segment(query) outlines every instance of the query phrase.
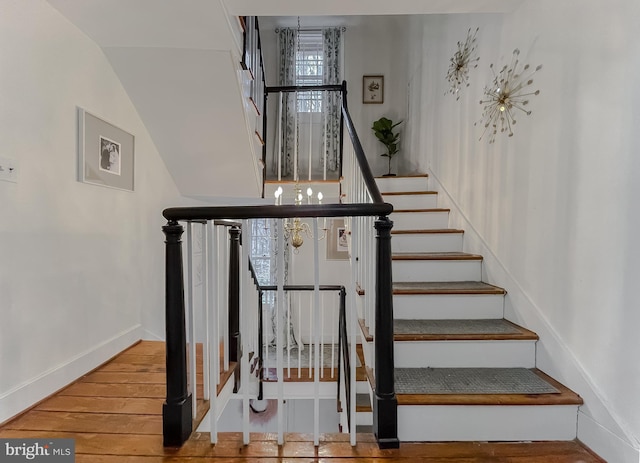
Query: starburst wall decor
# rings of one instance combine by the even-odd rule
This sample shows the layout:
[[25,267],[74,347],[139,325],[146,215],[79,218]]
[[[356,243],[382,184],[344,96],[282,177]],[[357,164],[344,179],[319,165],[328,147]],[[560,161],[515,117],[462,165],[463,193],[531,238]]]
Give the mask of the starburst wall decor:
[[469,28],[465,42],[457,42],[458,49],[450,60],[450,65],[445,79],[450,83],[450,87],[445,94],[449,93],[455,95],[458,101],[460,97],[460,89],[464,86],[469,87],[469,70],[478,66],[479,57],[475,56],[476,48],[476,38],[479,28],[478,27],[472,35]]
[[533,84],[532,75],[541,69],[542,65],[537,66],[532,72],[528,63],[518,71],[520,51],[515,48],[510,65],[505,65],[496,76],[492,63],[490,67],[494,76],[492,84],[486,87],[484,93],[485,99],[479,101],[484,106],[481,120],[475,124],[481,123],[485,126],[480,141],[489,130],[489,143],[494,143],[498,132],[507,133],[509,137],[513,136],[513,127],[516,123],[517,110],[528,116],[532,112],[525,107],[529,104],[529,97],[538,95],[540,90],[528,91],[528,87]]

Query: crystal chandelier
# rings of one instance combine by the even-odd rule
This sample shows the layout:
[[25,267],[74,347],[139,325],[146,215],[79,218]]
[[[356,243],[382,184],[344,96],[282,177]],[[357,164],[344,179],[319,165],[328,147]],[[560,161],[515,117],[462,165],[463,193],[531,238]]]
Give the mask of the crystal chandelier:
[[[310,227],[308,223],[302,222],[300,218],[296,217],[291,220],[285,218],[284,225],[284,236],[286,240],[290,240],[291,244],[294,248],[294,252],[298,254],[298,250],[304,242],[303,233],[308,239],[313,239],[313,235]],[[294,187],[294,203],[297,207],[303,203],[303,194],[300,186],[297,182]],[[283,189],[280,185],[274,194],[276,205],[282,205]],[[307,204],[313,204],[313,191],[310,186],[306,191],[307,195]],[[319,239],[325,239],[327,230],[326,225],[326,218],[323,219],[323,234]],[[317,204],[322,204],[323,195],[321,191],[317,193]]]

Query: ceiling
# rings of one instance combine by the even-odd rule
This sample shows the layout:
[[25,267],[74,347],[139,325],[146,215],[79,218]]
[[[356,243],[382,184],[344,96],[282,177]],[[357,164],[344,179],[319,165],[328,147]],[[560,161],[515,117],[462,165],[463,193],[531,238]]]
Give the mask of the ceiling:
[[363,0],[292,1],[288,0],[47,0],[53,6],[102,48],[135,106],[182,194],[200,198],[227,198],[258,197],[261,191],[261,170],[252,149],[252,132],[248,127],[238,73],[241,39],[236,27],[238,15],[270,16],[264,20],[278,27],[296,24],[296,15],[304,16],[305,27],[316,24],[354,25],[366,20],[366,15],[382,15],[510,11],[524,0]]
[[303,0],[294,1],[288,0],[223,0],[230,14],[235,15],[278,16],[308,16],[395,15],[469,13],[499,13],[512,11],[525,0],[376,0],[325,0],[321,1]]

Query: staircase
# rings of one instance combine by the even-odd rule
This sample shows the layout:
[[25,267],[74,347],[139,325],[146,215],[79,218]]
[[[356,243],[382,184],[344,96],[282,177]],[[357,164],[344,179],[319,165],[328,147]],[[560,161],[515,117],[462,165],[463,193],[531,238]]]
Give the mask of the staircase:
[[[428,176],[377,178],[384,200],[394,205],[392,238],[393,264],[395,383],[398,405],[398,433],[400,441],[488,441],[571,440],[576,438],[577,408],[583,403],[580,397],[536,368],[536,334],[503,318],[505,290],[482,281],[483,256],[463,252],[463,230],[447,229],[449,210],[437,208],[437,193],[428,190]],[[373,336],[361,321],[366,364],[371,364]],[[369,381],[373,390],[373,373],[369,368]]]

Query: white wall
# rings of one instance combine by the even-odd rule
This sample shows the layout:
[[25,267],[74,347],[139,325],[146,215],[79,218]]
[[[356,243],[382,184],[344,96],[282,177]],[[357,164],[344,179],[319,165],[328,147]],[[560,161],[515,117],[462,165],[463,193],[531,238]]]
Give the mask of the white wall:
[[[407,118],[407,73],[406,32],[407,16],[364,16],[349,18],[344,37],[344,70],[343,77],[347,82],[349,110],[375,176],[388,172],[388,159],[379,155],[385,151],[383,145],[376,139],[371,127],[374,121],[384,116],[396,121],[403,120]],[[264,58],[268,85],[277,85],[277,35],[273,32],[275,20],[263,17],[261,30]],[[384,75],[385,81],[384,104],[362,104],[362,85],[363,75]],[[394,157],[392,163],[392,171],[404,173],[415,170],[405,158],[406,151],[401,140],[401,152]],[[302,24],[320,24],[321,19],[309,18],[302,18]],[[277,105],[275,94],[269,104],[272,111]],[[275,113],[269,113],[269,118],[275,121]],[[398,127],[400,133],[404,132],[404,124]],[[332,22],[331,17],[327,18],[327,22]],[[273,140],[269,134],[269,144]],[[344,143],[349,143],[346,135]],[[399,48],[404,51],[398,53]]]
[[[56,390],[144,336],[164,336],[164,258],[161,210],[167,206],[184,204],[139,116],[99,47],[42,0],[4,0],[0,8],[0,137],[3,141],[0,156],[14,158],[19,164],[19,183],[0,182],[0,394],[0,423]],[[135,192],[126,192],[77,182],[77,105],[135,135]]]
[[[349,110],[373,172],[377,176],[388,173],[388,158],[379,155],[385,152],[385,147],[376,138],[371,128],[374,121],[384,116],[396,122],[407,119],[407,42],[406,25],[409,17],[401,16],[366,16],[357,24],[348,27],[345,36],[345,77],[347,82]],[[362,83],[364,75],[384,75],[384,104],[362,104]],[[403,124],[396,128],[401,133],[399,153],[395,155],[392,161],[392,173],[405,173],[412,170],[405,156],[407,152],[404,142],[405,125]]]
[[[507,288],[507,314],[541,334],[536,364],[574,389],[586,399],[578,419],[578,436],[610,462],[638,461],[640,430],[640,367],[637,328],[640,324],[639,298],[634,288],[640,276],[640,249],[635,234],[640,224],[636,200],[640,195],[637,127],[640,122],[636,79],[640,72],[640,34],[637,27],[640,5],[632,0],[618,0],[606,3],[543,0],[525,3],[513,13],[501,15],[432,16],[412,19],[410,30],[410,69],[412,100],[420,104],[411,108],[412,159],[434,173],[446,200],[456,208],[452,226],[466,225],[465,248],[485,252],[486,279]],[[482,88],[490,82],[489,63],[502,66],[515,48],[521,49],[521,62],[545,66],[534,78],[533,88],[542,90],[540,95],[531,99],[531,117],[519,116],[513,138],[499,137],[494,145],[478,140],[482,131],[473,125],[481,116]],[[468,28],[478,27],[480,67],[471,71],[471,83],[458,102],[448,94],[444,77],[457,42],[465,39]]]

